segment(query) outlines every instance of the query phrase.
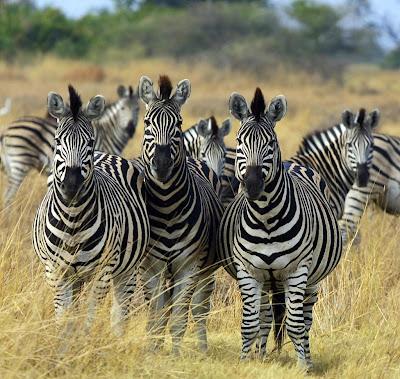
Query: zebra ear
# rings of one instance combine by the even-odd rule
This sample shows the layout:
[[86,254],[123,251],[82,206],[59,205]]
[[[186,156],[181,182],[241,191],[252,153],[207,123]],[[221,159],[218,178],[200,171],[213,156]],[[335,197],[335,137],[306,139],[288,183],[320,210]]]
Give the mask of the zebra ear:
[[228,135],[230,132],[232,128],[232,122],[230,118],[228,118],[224,120],[219,130],[218,131],[218,137],[222,138]]
[[204,119],[200,119],[197,124],[196,127],[196,129],[200,136],[205,137],[209,136],[210,135],[212,130],[211,127],[211,120],[207,121]]
[[229,101],[229,105],[230,113],[237,119],[241,121],[250,114],[249,110],[248,105],[244,97],[238,93],[234,92],[231,96]]
[[148,105],[156,99],[157,99],[156,93],[155,92],[153,83],[151,79],[145,76],[142,76],[139,83],[139,95],[143,102],[147,104]]
[[51,91],[48,95],[47,100],[48,112],[49,110],[50,115],[57,119],[60,119],[65,116],[68,112],[68,108],[64,102],[61,96],[56,93]]
[[181,106],[186,103],[187,99],[190,97],[191,89],[191,85],[189,80],[188,79],[184,79],[178,83],[177,87],[174,94],[171,99],[172,100],[176,102]]
[[353,121],[354,117],[353,113],[349,110],[344,110],[342,114],[342,124],[347,128],[351,128],[353,125]]
[[286,99],[284,95],[279,95],[272,99],[268,107],[268,115],[269,119],[275,122],[277,122],[281,120],[285,115],[287,110],[287,104]]
[[88,102],[88,103],[84,111],[83,112],[86,117],[90,120],[92,120],[100,117],[104,110],[105,104],[105,100],[103,96],[102,95],[98,95],[94,97]]
[[123,85],[119,85],[117,91],[118,95],[120,98],[124,97],[124,96],[126,93],[126,89]]
[[380,119],[380,112],[378,109],[374,109],[369,115],[369,117],[371,125],[371,129],[373,129],[377,127],[379,123]]

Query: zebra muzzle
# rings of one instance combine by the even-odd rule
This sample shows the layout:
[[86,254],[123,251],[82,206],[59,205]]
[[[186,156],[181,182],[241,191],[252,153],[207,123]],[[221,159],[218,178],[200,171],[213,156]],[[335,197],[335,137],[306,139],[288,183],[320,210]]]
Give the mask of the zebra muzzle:
[[262,166],[248,166],[245,173],[243,183],[243,190],[246,197],[250,200],[258,200],[265,188],[265,184],[262,172]]
[[63,196],[67,201],[77,200],[79,192],[82,188],[84,182],[84,178],[81,173],[81,169],[78,167],[67,167],[66,170],[64,180],[60,184],[60,188]]
[[155,149],[154,157],[151,163],[151,169],[154,175],[157,179],[162,181],[167,179],[169,177],[174,166],[173,160],[171,157],[171,149],[170,145],[157,145]]
[[366,163],[361,163],[363,164],[358,163],[357,165],[356,174],[356,183],[358,187],[364,187],[368,185],[369,179],[369,171]]

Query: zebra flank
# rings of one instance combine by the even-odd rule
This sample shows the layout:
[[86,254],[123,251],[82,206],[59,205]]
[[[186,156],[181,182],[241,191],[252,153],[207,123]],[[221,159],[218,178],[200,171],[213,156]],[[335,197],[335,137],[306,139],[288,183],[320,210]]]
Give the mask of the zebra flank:
[[[379,122],[380,115],[378,110],[374,110],[367,116],[365,109],[361,109],[358,113],[353,115],[349,110],[345,110],[342,115],[342,123],[325,130],[315,132],[304,138],[296,155],[292,157],[287,161],[310,167],[318,172],[324,179],[330,190],[330,204],[338,220],[342,219],[347,195],[355,182],[360,187],[368,187],[369,179],[369,172],[372,166],[374,140],[372,130],[376,128]],[[341,230],[343,242],[347,242],[347,231],[341,224]]]
[[93,127],[91,121],[99,117],[104,110],[104,98],[99,95],[92,98],[84,110],[81,109],[82,103],[74,88],[69,86],[70,106],[57,94],[50,92],[48,99],[49,113],[59,120],[55,136],[55,147],[52,169],[53,176],[47,192],[36,213],[32,231],[34,249],[45,269],[46,278],[54,294],[54,303],[57,320],[71,310],[83,283],[89,283],[91,290],[87,294],[88,303],[87,326],[93,321],[96,304],[106,296],[111,286],[113,289],[113,307],[111,313],[111,324],[117,336],[121,336],[135,286],[134,271],[143,258],[149,239],[149,223],[144,198],[143,178],[132,163],[118,156],[94,152],[95,140]]
[[[54,137],[57,127],[57,121],[51,116],[45,118],[26,116],[12,121],[3,127],[0,133],[0,155],[2,167],[7,175],[8,181],[3,198],[3,207],[9,207],[15,195],[28,173],[33,169],[48,173],[51,167],[54,150]],[[127,144],[134,134],[137,126],[139,108],[138,93],[133,91],[132,87],[126,88],[120,84],[117,90],[120,99],[115,103],[106,106],[101,117],[93,121],[95,140],[95,150],[111,154],[120,155]]]
[[243,303],[242,336],[242,352],[241,359],[245,359],[257,340],[256,350],[264,357],[268,336],[274,320],[277,346],[282,346],[284,321],[287,334],[292,341],[300,363],[308,368],[312,366],[308,335],[312,324],[312,309],[317,299],[318,283],[336,267],[342,254],[342,241],[337,221],[329,203],[329,190],[321,176],[310,168],[293,163],[283,163],[279,146],[274,128],[276,123],[286,114],[286,100],[283,95],[277,96],[266,106],[262,92],[257,87],[250,109],[243,96],[233,92],[229,102],[231,114],[241,122],[237,135],[237,153],[235,165],[236,176],[240,182],[242,190],[226,208],[220,224],[218,242],[218,255],[227,272],[237,280]]
[[400,215],[400,138],[382,133],[375,132],[373,135],[374,140],[372,166],[370,170],[370,179],[367,187],[360,187],[354,184],[346,197],[343,216],[341,222],[342,226],[348,234],[347,238],[353,239],[358,231],[356,242],[360,244],[361,238],[358,229],[360,220],[368,204],[374,203],[384,211],[390,214],[396,215]]
[[145,295],[150,307],[150,317],[147,328],[151,335],[156,337],[149,347],[151,349],[157,348],[162,341],[160,336],[169,321],[174,354],[179,354],[181,340],[186,330],[190,303],[196,324],[200,350],[207,350],[206,317],[210,308],[210,297],[214,283],[213,272],[217,269],[216,244],[217,231],[223,208],[217,194],[219,183],[217,175],[203,162],[187,156],[183,140],[181,107],[189,98],[191,89],[189,79],[180,81],[173,93],[170,79],[166,76],[161,76],[159,80],[159,90],[156,95],[152,80],[147,77],[142,77],[139,86],[139,95],[146,105],[144,120],[144,133],[141,160],[135,160],[135,164],[144,167],[143,174],[145,178],[146,201],[150,222],[150,241],[146,256],[140,268]]

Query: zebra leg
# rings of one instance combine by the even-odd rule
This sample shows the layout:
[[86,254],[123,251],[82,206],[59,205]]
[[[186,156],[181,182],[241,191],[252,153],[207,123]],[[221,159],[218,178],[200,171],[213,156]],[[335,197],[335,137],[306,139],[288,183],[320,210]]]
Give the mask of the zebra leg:
[[143,288],[145,295],[145,299],[149,306],[150,312],[147,327],[147,332],[153,335],[153,341],[149,344],[148,349],[150,351],[155,351],[164,340],[159,336],[165,329],[169,317],[170,307],[170,291],[166,285],[166,280],[164,270],[160,268],[160,271],[150,270],[145,271],[140,275],[143,280]]
[[117,338],[122,338],[124,331],[124,327],[129,313],[129,309],[133,295],[135,291],[136,285],[136,276],[134,270],[130,270],[130,271],[118,277],[113,280],[114,293],[113,298],[113,305],[111,311],[111,326],[113,330],[114,334]]
[[31,166],[27,169],[22,170],[20,169],[11,169],[8,173],[8,179],[7,186],[4,191],[3,197],[4,199],[4,203],[3,208],[8,208],[11,204],[18,191],[28,173],[31,169]]
[[265,357],[267,341],[271,328],[273,318],[272,315],[272,308],[270,304],[270,299],[268,291],[264,288],[261,295],[260,316],[260,327],[259,332],[257,338],[256,347],[256,351],[261,359]]
[[255,280],[253,277],[243,270],[239,270],[237,274],[238,283],[241,294],[243,305],[243,312],[241,329],[242,339],[242,352],[240,360],[244,360],[249,352],[256,338],[259,334],[260,326],[260,309],[262,284]]
[[309,333],[312,325],[313,319],[312,311],[313,307],[317,300],[318,296],[318,284],[314,285],[314,286],[307,288],[305,293],[304,308],[305,333],[304,343],[305,355],[306,362],[309,369],[313,368],[311,357],[309,339]]
[[207,317],[210,311],[210,298],[213,291],[214,290],[215,278],[214,274],[208,274],[200,279],[195,289],[192,301],[192,313],[196,324],[198,339],[198,347],[201,352],[206,352],[208,348],[206,328]]
[[97,278],[89,283],[87,296],[88,298],[88,302],[87,313],[84,325],[84,331],[89,332],[91,325],[94,321],[96,316],[96,312],[98,305],[106,296],[110,289],[110,280],[108,275],[104,275],[103,277]]
[[174,278],[174,283],[172,291],[171,321],[171,325],[170,329],[172,337],[173,347],[172,352],[174,356],[179,356],[180,346],[181,339],[182,339],[186,330],[188,319],[189,306],[194,292],[197,277],[191,276],[187,277],[180,275]]
[[298,361],[301,366],[306,366],[304,342],[305,336],[305,326],[303,310],[303,305],[308,273],[308,268],[305,266],[301,266],[294,272],[291,275],[284,283],[285,289],[287,314],[286,323],[286,331],[294,345],[295,350],[298,356]]

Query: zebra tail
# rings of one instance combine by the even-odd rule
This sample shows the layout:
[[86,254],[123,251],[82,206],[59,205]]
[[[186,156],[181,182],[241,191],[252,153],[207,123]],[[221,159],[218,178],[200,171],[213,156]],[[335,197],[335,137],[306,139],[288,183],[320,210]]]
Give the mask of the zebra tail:
[[283,343],[285,336],[285,325],[284,327],[286,309],[285,302],[285,292],[282,290],[277,292],[275,287],[272,290],[272,308],[274,323],[274,339],[276,348],[280,354]]

